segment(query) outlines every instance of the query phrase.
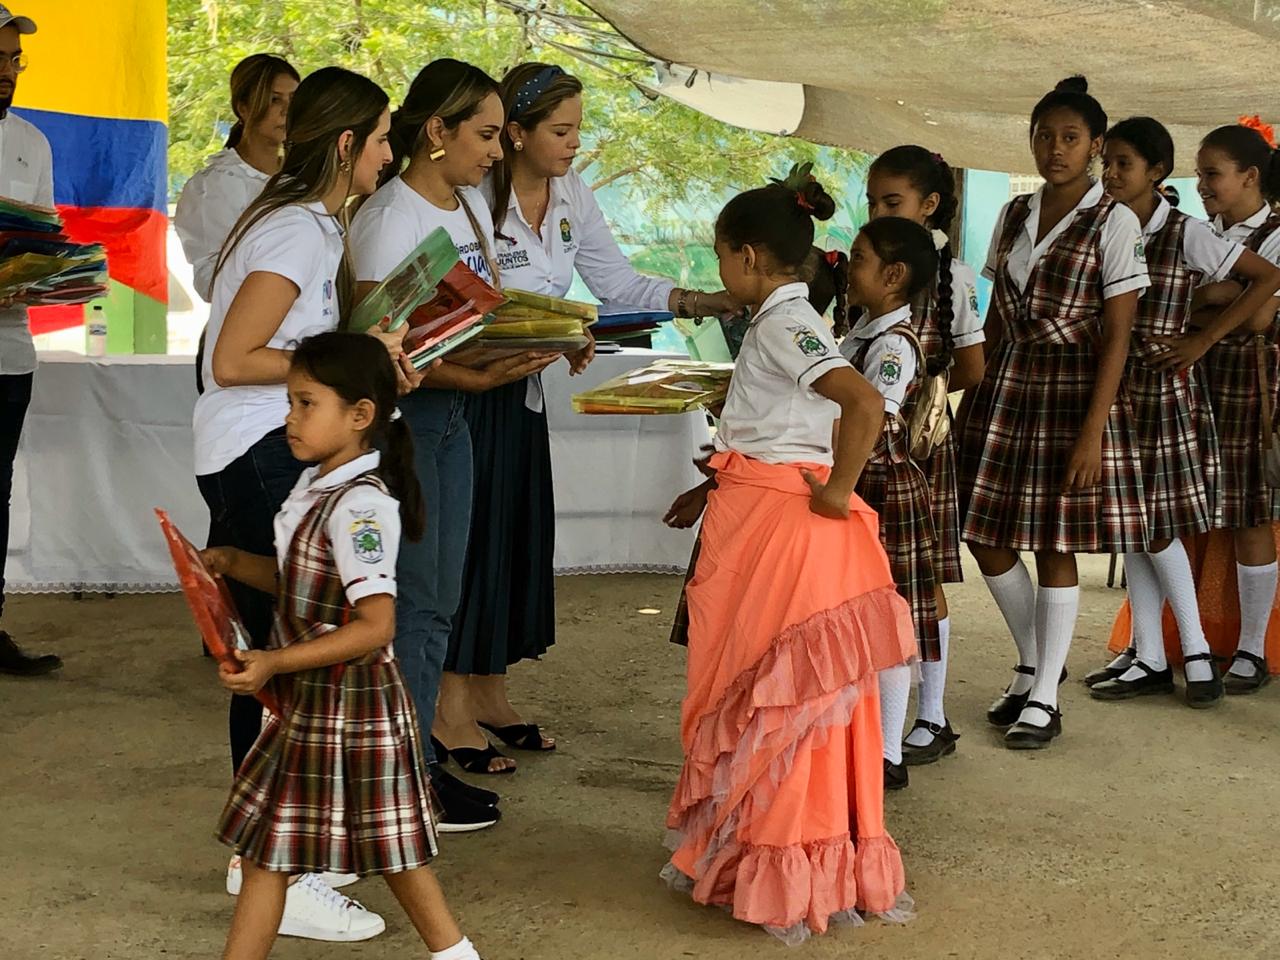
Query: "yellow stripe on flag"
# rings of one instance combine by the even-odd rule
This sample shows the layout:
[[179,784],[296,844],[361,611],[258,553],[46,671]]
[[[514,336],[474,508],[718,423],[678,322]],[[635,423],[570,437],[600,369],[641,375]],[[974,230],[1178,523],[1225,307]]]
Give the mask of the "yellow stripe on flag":
[[38,33],[22,37],[22,46],[30,61],[29,69],[19,78],[15,106],[114,119],[167,121],[166,0],[4,0],[13,13],[29,17],[37,23]]

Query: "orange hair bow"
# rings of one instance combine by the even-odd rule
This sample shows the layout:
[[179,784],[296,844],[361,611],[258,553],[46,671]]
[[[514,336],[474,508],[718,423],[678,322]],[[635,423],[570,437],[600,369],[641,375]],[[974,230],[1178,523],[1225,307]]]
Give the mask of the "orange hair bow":
[[1277,145],[1273,126],[1263,122],[1259,114],[1239,117],[1237,122],[1243,126],[1254,130],[1260,134],[1271,148],[1275,149]]

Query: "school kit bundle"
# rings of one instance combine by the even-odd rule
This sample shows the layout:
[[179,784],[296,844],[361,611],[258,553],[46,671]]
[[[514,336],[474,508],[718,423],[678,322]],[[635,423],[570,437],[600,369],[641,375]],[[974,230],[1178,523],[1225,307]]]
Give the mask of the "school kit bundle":
[[687,360],[663,359],[613,378],[592,389],[571,397],[574,411],[581,414],[669,414],[684,413],[699,407],[708,408],[721,404],[726,399],[734,364]]
[[84,303],[107,294],[108,279],[105,249],[99,244],[82,244],[74,242],[65,235],[60,216],[53,210],[0,197],[0,302],[9,301],[28,306]]
[[471,366],[480,366],[499,358],[527,352],[573,352],[590,342],[585,330],[597,318],[594,306],[516,290],[498,291],[462,262],[446,229],[436,228],[355,309],[349,328],[362,333],[386,319],[389,330],[397,330],[407,322],[411,328],[404,341],[405,350],[416,369],[422,369],[438,358],[456,351],[449,359]]

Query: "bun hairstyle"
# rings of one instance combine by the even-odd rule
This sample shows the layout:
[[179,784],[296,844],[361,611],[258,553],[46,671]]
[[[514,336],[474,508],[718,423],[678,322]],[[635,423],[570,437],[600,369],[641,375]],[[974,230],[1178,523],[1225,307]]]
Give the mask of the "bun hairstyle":
[[582,82],[559,67],[539,62],[527,62],[514,67],[504,75],[500,85],[500,93],[504,107],[504,122],[500,137],[504,157],[494,166],[492,212],[496,235],[502,229],[509,205],[512,186],[512,172],[517,153],[508,131],[508,125],[515,121],[526,130],[533,130],[548,118],[564,101],[583,94]]
[[1238,123],[1217,128],[1208,134],[1201,143],[1201,148],[1216,149],[1226,154],[1236,165],[1241,172],[1255,167],[1259,172],[1259,186],[1265,200],[1271,203],[1280,202],[1280,162],[1277,158],[1278,152],[1256,128]]
[[1083,119],[1093,139],[1102,137],[1107,130],[1108,118],[1100,103],[1088,93],[1088,80],[1083,76],[1077,75],[1062,80],[1038,102],[1032,112],[1030,124],[1032,135],[1041,120],[1052,111],[1060,109],[1071,110]]
[[454,130],[464,121],[474,116],[486,98],[499,92],[499,84],[479,67],[454,59],[442,58],[431,62],[420,71],[412,82],[402,104],[392,113],[389,139],[393,152],[393,160],[383,170],[379,181],[384,184],[399,174],[405,162],[416,154],[426,143],[425,126],[432,117],[439,116],[447,130]]
[[834,300],[833,321],[833,330],[837,339],[847,333],[849,327],[847,303],[848,271],[848,256],[841,250],[824,251],[817,247],[812,247],[810,253],[805,272],[809,279],[809,303],[819,315],[824,315]]
[[388,352],[379,339],[361,333],[327,332],[303,340],[296,346],[289,367],[334,390],[348,405],[369,399],[375,406],[374,420],[367,437],[371,447],[380,451],[382,455],[378,472],[399,504],[404,535],[411,541],[419,541],[424,534],[426,517],[420,483],[414,467],[412,436],[404,419],[395,416],[397,397],[396,375]]
[[241,141],[246,125],[252,126],[261,121],[270,107],[273,86],[278,76],[285,75],[300,83],[301,78],[295,68],[284,59],[270,54],[258,53],[249,56],[240,61],[233,70],[230,77],[231,105],[236,118],[225,144],[225,148],[234,148]]
[[799,275],[803,273],[813,245],[815,220],[828,220],[835,214],[835,202],[811,173],[812,163],[794,166],[786,179],[739,194],[728,202],[717,218],[714,234],[734,251],[748,245],[766,250],[780,269]]
[[886,264],[901,263],[907,267],[908,279],[905,293],[908,300],[912,300],[928,288],[938,270],[938,254],[929,230],[912,220],[899,217],[885,217],[870,221],[861,228],[860,233],[866,237],[878,257]]
[[1131,146],[1150,166],[1163,165],[1163,173],[1157,184],[1157,188],[1174,170],[1174,143],[1167,129],[1158,121],[1150,117],[1139,116],[1122,120],[1110,128],[1105,139],[1110,142],[1119,141]]
[[[923,198],[936,193],[939,198],[938,206],[928,219],[929,229],[949,234],[959,207],[953,171],[942,156],[917,145],[902,145],[890,149],[875,160],[869,170],[905,177]],[[934,306],[943,347],[940,353],[926,360],[927,373],[931,376],[939,375],[950,367],[954,351],[953,321],[954,315],[952,266],[953,254],[949,240],[937,251],[939,263],[937,274],[938,279]]]

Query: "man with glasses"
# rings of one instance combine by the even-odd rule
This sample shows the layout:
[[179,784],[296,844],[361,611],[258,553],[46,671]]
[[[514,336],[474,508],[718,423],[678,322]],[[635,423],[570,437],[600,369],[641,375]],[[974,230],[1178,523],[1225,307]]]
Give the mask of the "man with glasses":
[[[20,39],[36,32],[36,24],[29,18],[16,15],[0,4],[0,196],[48,208],[54,207],[51,149],[45,137],[35,126],[10,112],[19,76],[27,67]],[[9,534],[9,514],[14,462],[30,398],[37,359],[25,307],[0,302],[0,613],[3,609],[4,566]],[[0,673],[30,676],[48,673],[61,667],[62,661],[55,655],[33,656],[24,653],[5,631],[0,630]]]

